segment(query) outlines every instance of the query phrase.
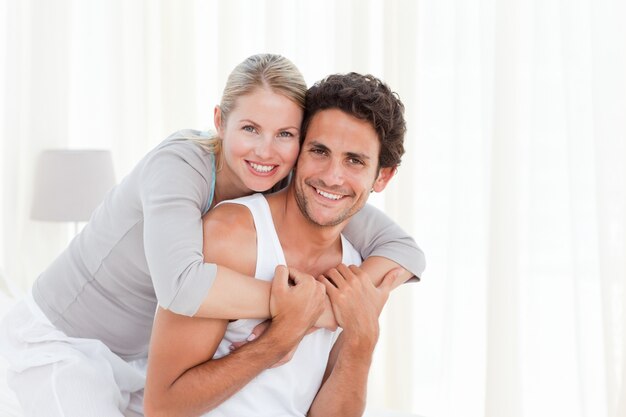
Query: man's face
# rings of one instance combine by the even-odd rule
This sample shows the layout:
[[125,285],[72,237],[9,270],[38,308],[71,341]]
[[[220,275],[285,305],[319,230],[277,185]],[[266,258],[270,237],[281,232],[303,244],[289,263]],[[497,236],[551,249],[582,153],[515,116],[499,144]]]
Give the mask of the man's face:
[[395,168],[382,168],[378,173],[378,163],[380,144],[377,133],[368,121],[358,119],[338,109],[328,109],[316,113],[310,122],[296,167],[294,182],[296,200],[301,211],[308,220],[320,226],[332,226],[337,225],[349,218],[362,208],[372,190],[378,192],[382,191],[393,175]]

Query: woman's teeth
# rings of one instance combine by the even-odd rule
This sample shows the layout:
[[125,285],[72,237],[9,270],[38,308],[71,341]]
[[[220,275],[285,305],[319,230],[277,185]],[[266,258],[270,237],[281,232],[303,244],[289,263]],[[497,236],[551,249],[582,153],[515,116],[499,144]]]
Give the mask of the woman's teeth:
[[249,161],[250,166],[256,171],[262,173],[266,173],[272,170],[275,166],[276,165],[262,165],[250,162]]

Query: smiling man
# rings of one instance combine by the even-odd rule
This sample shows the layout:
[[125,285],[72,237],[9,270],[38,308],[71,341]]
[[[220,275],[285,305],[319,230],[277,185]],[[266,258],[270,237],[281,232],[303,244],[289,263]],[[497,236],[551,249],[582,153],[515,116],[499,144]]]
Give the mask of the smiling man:
[[[224,236],[223,240],[205,239],[204,255],[240,272],[266,280],[274,278],[270,303],[272,321],[267,330],[255,340],[232,352],[229,346],[247,337],[261,320],[228,321],[185,317],[159,308],[153,330],[146,388],[145,407],[147,416],[258,416],[360,416],[364,410],[367,377],[379,331],[378,318],[391,289],[409,277],[388,274],[381,283],[373,283],[357,266],[361,261],[359,255],[341,234],[350,217],[363,208],[370,193],[382,191],[394,175],[403,153],[405,126],[402,103],[383,82],[373,77],[351,73],[331,76],[312,87],[307,94],[307,107],[302,128],[303,142],[293,181],[286,189],[266,197],[259,194],[224,203],[210,212],[204,220],[204,236]],[[311,331],[327,300],[326,293],[342,333],[324,329]],[[293,357],[285,363],[280,360],[294,349]]]

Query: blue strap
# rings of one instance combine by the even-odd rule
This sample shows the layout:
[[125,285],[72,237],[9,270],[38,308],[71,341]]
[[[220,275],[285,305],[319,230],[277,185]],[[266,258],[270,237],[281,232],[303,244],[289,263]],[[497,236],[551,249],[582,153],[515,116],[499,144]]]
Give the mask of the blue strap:
[[216,177],[216,171],[215,154],[211,154],[212,176],[212,180],[209,197],[208,204],[207,208],[208,206],[207,212],[211,205],[214,198],[215,187]]

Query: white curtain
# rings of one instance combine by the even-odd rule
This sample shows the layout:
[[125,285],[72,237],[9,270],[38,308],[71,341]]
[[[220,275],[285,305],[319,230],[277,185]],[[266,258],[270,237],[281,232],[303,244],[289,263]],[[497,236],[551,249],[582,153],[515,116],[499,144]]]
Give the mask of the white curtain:
[[6,0],[0,3],[0,268],[24,291],[67,242],[70,226],[30,221],[33,167],[39,150],[56,147],[112,149],[118,178],[128,173],[137,160],[170,132],[183,127],[207,128],[228,72],[245,57],[256,52],[280,52],[296,63],[309,83],[335,72],[370,72],[386,80],[404,100],[408,122],[407,152],[399,175],[384,195],[374,200],[411,233],[427,253],[427,269],[421,283],[404,287],[394,293],[383,318],[383,331],[369,390],[372,406],[401,409],[427,416],[534,417],[538,416],[621,417],[626,415],[626,88],[626,4],[620,0],[369,0],[298,2],[290,0],[240,1]]

